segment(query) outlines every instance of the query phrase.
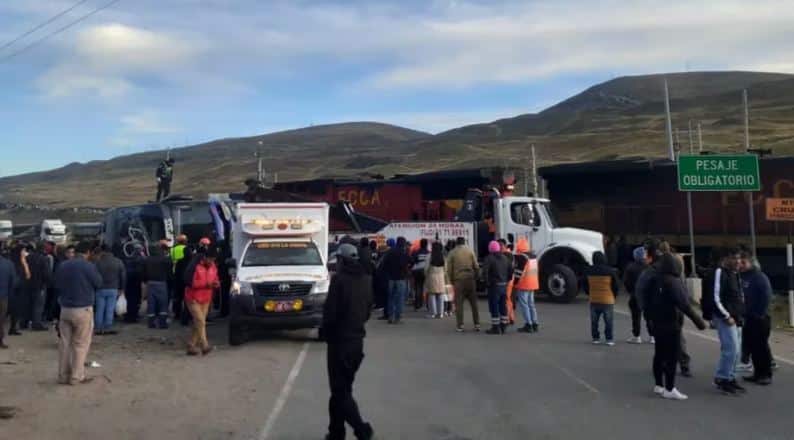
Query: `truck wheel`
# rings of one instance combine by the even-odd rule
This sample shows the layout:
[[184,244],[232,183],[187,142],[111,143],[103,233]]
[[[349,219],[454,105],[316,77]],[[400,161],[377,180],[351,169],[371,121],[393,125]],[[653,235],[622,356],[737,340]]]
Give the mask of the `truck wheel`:
[[228,334],[228,338],[230,346],[239,346],[245,342],[246,336],[244,330],[240,325],[230,321],[229,325]]
[[543,286],[545,291],[554,302],[563,303],[569,303],[573,301],[578,294],[578,280],[574,271],[566,265],[560,264],[554,264],[549,271],[544,273],[543,282]]

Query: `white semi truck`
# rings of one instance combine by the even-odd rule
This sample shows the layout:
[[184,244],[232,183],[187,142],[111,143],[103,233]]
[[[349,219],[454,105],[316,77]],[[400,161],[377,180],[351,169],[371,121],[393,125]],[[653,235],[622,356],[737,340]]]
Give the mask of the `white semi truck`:
[[[480,258],[484,258],[488,241],[492,239],[504,239],[510,243],[515,243],[521,238],[525,238],[530,242],[533,252],[538,256],[542,289],[556,302],[570,302],[578,295],[585,268],[592,264],[593,252],[604,250],[603,237],[600,233],[582,229],[559,227],[551,211],[549,199],[530,197],[500,197],[497,192],[493,198],[480,197],[476,202],[482,204],[476,208],[487,214],[459,215],[462,221],[450,222],[407,222],[390,224],[376,235],[379,240],[403,236],[410,241],[423,238],[442,241],[462,236]],[[485,218],[489,221],[470,221],[470,219]],[[467,212],[465,206],[461,213]]]
[[290,330],[319,328],[322,321],[322,309],[326,299],[330,281],[328,268],[329,206],[324,203],[240,203],[226,200],[224,208],[230,218],[228,239],[231,255],[228,265],[232,270],[232,284],[230,299],[229,341],[231,345],[239,345],[247,339],[248,330],[253,327],[277,330]]
[[0,220],[0,241],[9,240],[13,234],[13,222],[9,220]]
[[47,241],[52,242],[58,245],[62,245],[67,243],[67,236],[66,225],[59,219],[44,219],[41,226],[40,239],[43,241]]

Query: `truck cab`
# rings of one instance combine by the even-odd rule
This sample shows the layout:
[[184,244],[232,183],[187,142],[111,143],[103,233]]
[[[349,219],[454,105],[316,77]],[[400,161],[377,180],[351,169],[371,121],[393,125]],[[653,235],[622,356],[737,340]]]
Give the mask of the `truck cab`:
[[550,200],[532,197],[505,197],[493,199],[494,239],[504,238],[508,243],[515,243],[521,238],[526,238],[538,259],[542,289],[554,300],[560,302],[570,302],[578,295],[580,282],[582,281],[585,269],[592,264],[592,256],[595,251],[603,251],[603,237],[600,233],[583,229],[559,227],[550,206]]
[[329,206],[324,203],[232,203],[229,217],[231,253],[232,257],[228,263],[233,277],[230,300],[229,341],[231,345],[240,345],[246,340],[249,329],[256,327],[273,330],[290,330],[319,328],[322,322],[322,310],[326,299],[330,281],[328,269]]
[[42,221],[40,239],[43,241],[48,241],[60,245],[66,244],[67,238],[66,225],[59,219],[46,219]]
[[13,225],[12,221],[8,220],[0,220],[0,241],[9,240],[13,234]]

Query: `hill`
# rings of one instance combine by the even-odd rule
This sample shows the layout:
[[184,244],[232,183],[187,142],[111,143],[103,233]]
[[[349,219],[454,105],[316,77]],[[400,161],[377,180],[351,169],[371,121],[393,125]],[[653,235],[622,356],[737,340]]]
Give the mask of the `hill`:
[[[739,151],[743,143],[741,89],[748,88],[750,97],[751,140],[754,145],[774,148],[775,154],[794,154],[794,75],[751,72],[695,72],[622,77],[594,86],[541,112],[462,127],[434,135],[386,124],[362,122],[316,126],[245,138],[230,138],[172,150],[177,162],[173,192],[200,196],[208,192],[240,189],[242,181],[255,171],[254,151],[262,150],[267,170],[277,171],[279,180],[305,179],[326,176],[352,176],[371,172],[386,174],[493,165],[519,165],[526,162],[530,145],[535,144],[542,163],[614,158],[624,156],[663,156],[666,152],[663,92],[663,79],[667,79],[670,87],[674,126],[679,129],[681,148],[689,148],[688,122],[701,121],[706,148],[713,151]],[[166,152],[157,151],[80,164],[74,163],[55,170],[0,179],[0,192],[5,200],[59,206],[111,206],[145,201],[153,196],[153,171]]]

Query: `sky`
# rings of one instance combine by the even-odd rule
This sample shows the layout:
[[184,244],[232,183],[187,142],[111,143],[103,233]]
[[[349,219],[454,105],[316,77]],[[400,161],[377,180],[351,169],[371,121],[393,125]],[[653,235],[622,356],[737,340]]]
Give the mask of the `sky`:
[[0,5],[0,47],[62,11],[81,3],[60,19],[0,51],[0,177],[143,151],[188,145],[225,137],[247,136],[312,125],[348,121],[379,121],[435,133],[460,126],[539,111],[588,87],[619,76],[689,70],[747,70],[794,72],[794,8],[790,2],[774,0],[661,1],[529,0],[321,0],[121,0],[68,29],[27,48],[31,44],[110,1],[103,0],[1,0]]

